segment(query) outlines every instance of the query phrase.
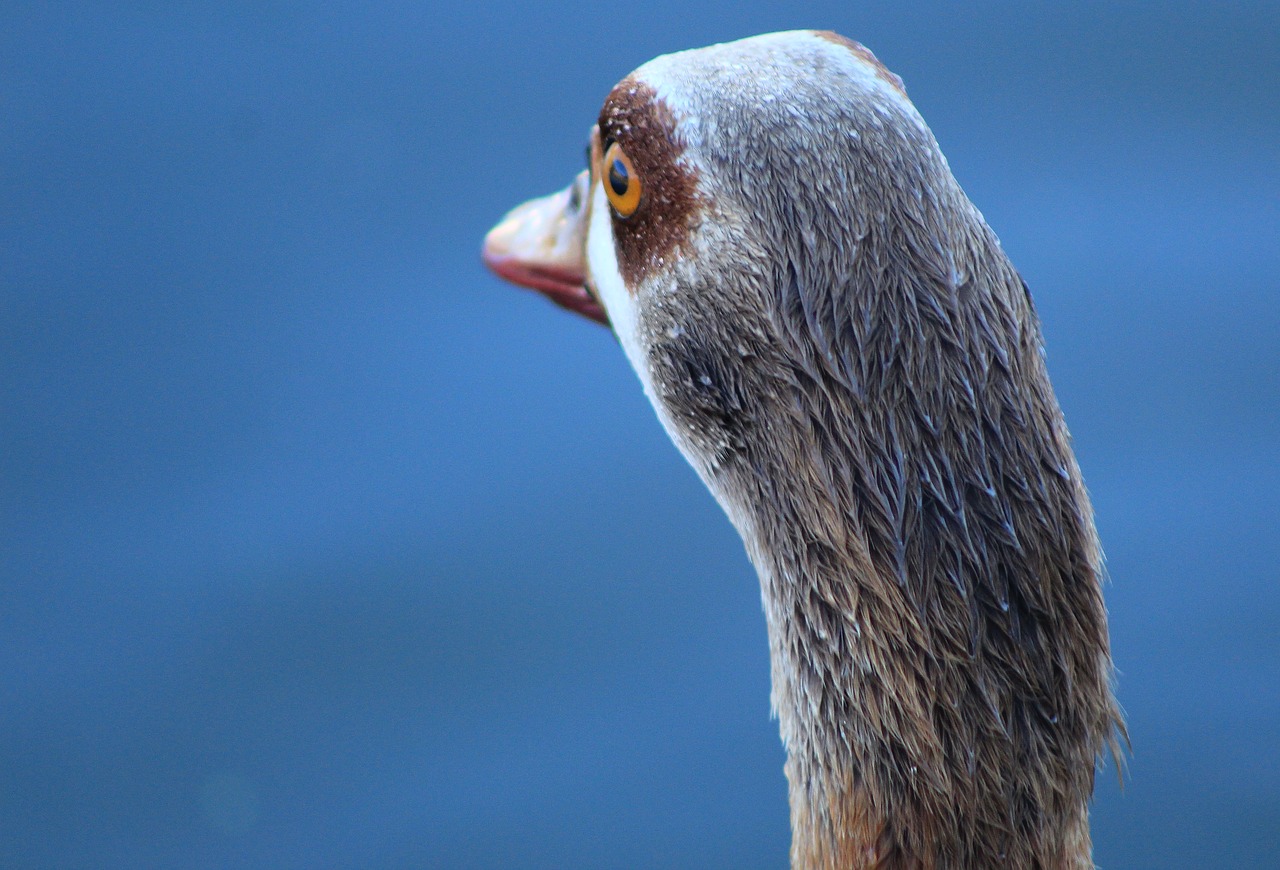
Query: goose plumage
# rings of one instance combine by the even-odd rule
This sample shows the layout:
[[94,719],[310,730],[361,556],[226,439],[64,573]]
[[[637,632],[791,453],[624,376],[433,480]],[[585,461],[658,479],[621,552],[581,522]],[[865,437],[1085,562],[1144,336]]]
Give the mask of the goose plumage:
[[1091,508],[1045,365],[1041,333],[1029,291],[979,212],[966,197],[901,83],[864,46],[833,33],[795,30],[664,56],[640,67],[611,90],[590,135],[589,167],[563,192],[517,207],[485,239],[484,260],[499,274],[613,329],[663,425],[737,527],[760,579],[771,656],[772,700],[786,748],[795,868],[1077,868],[1093,866],[1088,811],[1098,756],[1124,736],[1114,692],[1100,554]]

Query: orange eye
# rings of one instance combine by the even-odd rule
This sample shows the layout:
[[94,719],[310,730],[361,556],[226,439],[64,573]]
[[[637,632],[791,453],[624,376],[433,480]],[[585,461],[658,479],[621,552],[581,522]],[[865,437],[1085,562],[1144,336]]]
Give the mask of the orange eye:
[[615,142],[611,144],[602,161],[602,180],[608,200],[618,215],[623,218],[630,217],[637,209],[640,202],[642,186],[631,162],[619,144]]

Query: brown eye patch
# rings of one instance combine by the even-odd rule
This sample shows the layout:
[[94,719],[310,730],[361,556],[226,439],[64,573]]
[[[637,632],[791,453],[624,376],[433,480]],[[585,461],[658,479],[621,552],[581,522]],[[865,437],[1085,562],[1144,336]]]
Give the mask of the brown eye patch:
[[598,177],[615,212],[614,233],[620,270],[627,285],[632,288],[643,282],[657,267],[687,243],[698,208],[697,173],[681,160],[685,148],[678,135],[676,118],[666,103],[646,84],[629,77],[617,85],[606,100],[599,119],[599,139],[606,149],[598,164]]

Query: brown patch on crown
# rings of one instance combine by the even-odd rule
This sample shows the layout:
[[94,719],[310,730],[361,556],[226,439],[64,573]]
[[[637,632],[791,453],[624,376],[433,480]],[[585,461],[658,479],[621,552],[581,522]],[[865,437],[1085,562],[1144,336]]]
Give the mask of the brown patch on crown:
[[699,206],[696,171],[680,160],[685,149],[676,132],[676,118],[670,108],[650,86],[629,76],[616,86],[605,101],[598,122],[603,150],[612,141],[618,142],[629,156],[642,186],[641,200],[636,211],[628,219],[612,214],[619,269],[630,292],[656,270],[661,268],[689,239]]
[[889,70],[868,48],[857,42],[833,31],[813,31],[814,35],[829,42],[846,48],[861,60],[870,65],[875,71],[877,76],[896,89],[905,97],[906,93],[904,82],[901,78]]

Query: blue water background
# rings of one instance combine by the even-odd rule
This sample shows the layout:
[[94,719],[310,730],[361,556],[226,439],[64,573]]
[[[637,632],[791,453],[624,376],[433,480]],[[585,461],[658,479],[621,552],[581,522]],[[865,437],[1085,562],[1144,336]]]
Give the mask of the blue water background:
[[783,867],[789,842],[783,756],[768,707],[768,659],[757,582],[729,523],[663,434],[611,334],[485,274],[477,261],[481,235],[512,204],[563,185],[580,168],[586,132],[611,84],[650,56],[792,26],[830,27],[866,43],[903,78],[961,180],[1031,285],[1044,322],[1051,371],[1076,441],[1108,557],[1113,645],[1134,748],[1123,793],[1109,768],[1100,777],[1094,816],[1097,861],[1105,868],[1277,867],[1280,847],[1280,7],[1275,3],[457,3],[5,3],[0,30],[0,866],[16,868]]

